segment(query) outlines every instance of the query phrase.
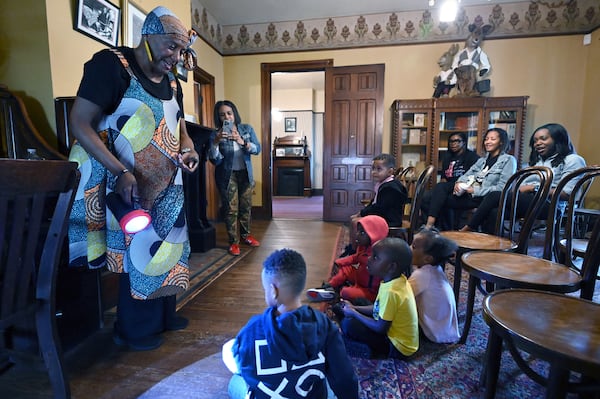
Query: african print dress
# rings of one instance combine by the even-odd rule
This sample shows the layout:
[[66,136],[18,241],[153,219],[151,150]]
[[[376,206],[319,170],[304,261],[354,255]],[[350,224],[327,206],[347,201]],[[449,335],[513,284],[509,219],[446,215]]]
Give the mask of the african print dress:
[[174,95],[170,100],[161,100],[149,94],[142,86],[120,52],[114,50],[131,77],[129,86],[114,113],[103,117],[99,124],[98,133],[109,149],[134,175],[137,181],[141,207],[149,211],[153,222],[144,230],[132,235],[123,233],[115,217],[105,204],[105,196],[115,188],[117,178],[78,144],[73,145],[69,159],[78,163],[81,179],[71,214],[69,230],[70,265],[86,264],[91,268],[107,267],[112,272],[129,274],[132,297],[139,299],[150,299],[176,294],[188,288],[189,282],[188,258],[190,251],[185,217],[183,184],[181,170],[178,166],[180,109],[176,100],[176,85],[173,75],[169,76]]

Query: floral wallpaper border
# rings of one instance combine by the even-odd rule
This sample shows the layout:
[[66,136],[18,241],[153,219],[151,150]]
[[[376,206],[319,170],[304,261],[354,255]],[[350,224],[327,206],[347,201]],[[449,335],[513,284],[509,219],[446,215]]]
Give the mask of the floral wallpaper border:
[[468,33],[468,25],[472,23],[478,25],[491,24],[494,28],[487,38],[501,38],[589,33],[600,26],[600,2],[596,0],[535,0],[528,2],[493,4],[460,8],[456,20],[451,23],[440,22],[437,13],[437,9],[386,14],[372,14],[348,17],[329,17],[299,21],[274,21],[269,23],[221,26],[202,5],[200,0],[191,0],[192,26],[204,40],[222,55],[235,55],[348,48],[370,46],[384,46],[464,40]]

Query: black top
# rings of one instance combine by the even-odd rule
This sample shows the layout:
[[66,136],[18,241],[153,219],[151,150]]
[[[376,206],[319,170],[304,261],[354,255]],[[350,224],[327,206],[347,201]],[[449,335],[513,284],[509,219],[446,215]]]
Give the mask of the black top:
[[[117,56],[108,48],[95,54],[84,66],[84,74],[76,96],[84,98],[99,106],[105,114],[113,114],[130,84],[130,76]],[[134,74],[145,90],[154,97],[164,100],[170,100],[173,94],[169,78],[172,74],[165,75],[161,82],[156,83],[148,79],[137,62],[135,58],[133,49],[128,47],[119,47],[118,49],[128,62]],[[183,96],[180,84],[177,80],[177,101],[183,116]]]
[[389,226],[402,226],[404,206],[408,200],[407,188],[399,181],[394,179],[394,180],[381,184],[378,190],[376,203],[371,203],[360,210],[360,216],[375,215],[383,217],[387,222]]
[[470,167],[476,163],[479,157],[475,152],[467,149],[460,155],[448,151],[443,155],[442,162],[442,178],[445,178],[449,182],[454,182],[467,171]]

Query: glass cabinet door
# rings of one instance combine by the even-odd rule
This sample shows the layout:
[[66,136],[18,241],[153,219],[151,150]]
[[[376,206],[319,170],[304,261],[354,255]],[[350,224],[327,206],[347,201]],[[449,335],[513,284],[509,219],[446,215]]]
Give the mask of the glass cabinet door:
[[[401,145],[402,147],[401,156],[398,162],[404,168],[412,166],[417,167],[427,163],[427,152],[429,136],[429,132],[428,127],[430,122],[429,115],[425,113],[407,112],[400,112],[401,124]],[[423,167],[418,168],[423,170]]]
[[523,133],[527,101],[528,97],[508,97],[486,98],[486,107],[484,131],[491,128],[502,128],[507,132],[510,143],[509,153],[513,155],[517,158],[518,166],[520,169],[523,149]]

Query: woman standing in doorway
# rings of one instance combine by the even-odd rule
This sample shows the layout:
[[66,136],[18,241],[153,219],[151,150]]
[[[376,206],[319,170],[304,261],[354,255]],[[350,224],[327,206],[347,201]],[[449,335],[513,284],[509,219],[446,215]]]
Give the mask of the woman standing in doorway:
[[214,109],[214,120],[217,131],[213,138],[209,156],[210,161],[216,166],[215,173],[216,184],[219,191],[221,200],[220,213],[225,221],[229,242],[229,254],[236,256],[240,255],[239,241],[253,247],[259,247],[261,243],[250,234],[252,195],[254,184],[252,166],[250,156],[259,154],[261,147],[253,128],[248,124],[243,124],[237,108],[234,103],[228,100],[216,102]]

